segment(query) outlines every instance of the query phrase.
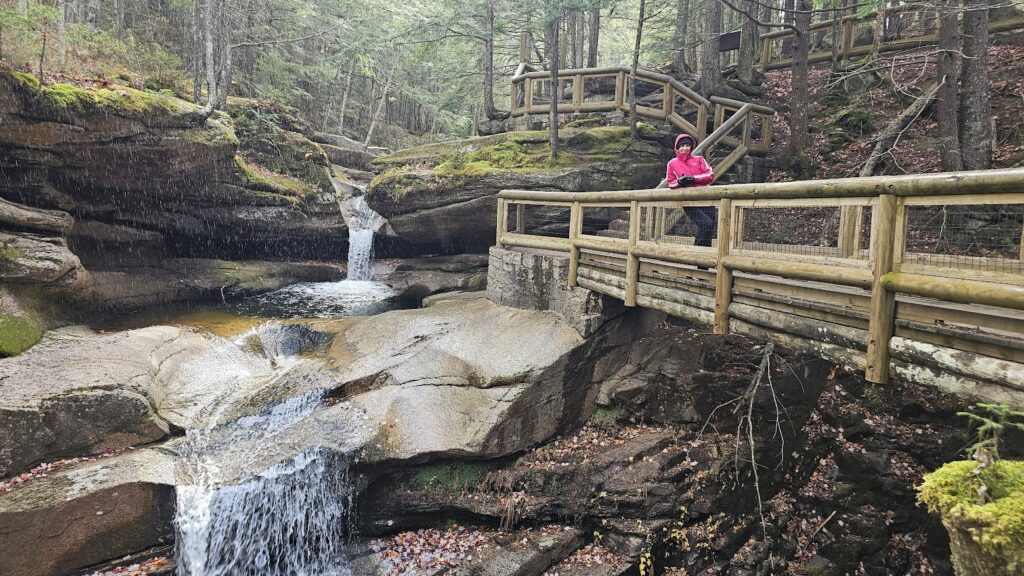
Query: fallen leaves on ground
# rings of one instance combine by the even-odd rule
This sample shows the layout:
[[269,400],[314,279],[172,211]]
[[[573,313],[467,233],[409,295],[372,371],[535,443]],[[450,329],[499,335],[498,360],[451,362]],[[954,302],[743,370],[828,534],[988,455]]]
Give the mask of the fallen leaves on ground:
[[442,569],[455,566],[469,560],[483,548],[494,545],[493,535],[478,529],[459,526],[454,526],[447,529],[424,529],[413,532],[403,532],[386,539],[375,540],[371,545],[376,554],[383,572],[391,576],[413,576],[433,574]]
[[115,455],[120,452],[112,450],[108,450],[100,454],[92,456],[84,456],[59,460],[52,462],[40,464],[25,472],[2,481],[0,481],[0,495],[13,491],[34,480],[45,478],[65,468],[78,464],[86,462],[90,462]]
[[155,573],[166,570],[171,567],[170,559],[160,556],[142,562],[120,567],[114,568],[110,570],[101,572],[94,572],[89,576],[141,576]]
[[610,566],[615,569],[625,569],[629,563],[620,556],[598,544],[592,543],[578,550],[570,556],[547,570],[543,576],[560,576],[563,572],[580,573],[579,568],[589,568],[597,566]]

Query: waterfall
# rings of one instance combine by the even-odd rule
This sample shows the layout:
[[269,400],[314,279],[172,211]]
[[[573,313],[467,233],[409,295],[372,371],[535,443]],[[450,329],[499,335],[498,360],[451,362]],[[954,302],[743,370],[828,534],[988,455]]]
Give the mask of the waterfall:
[[348,219],[349,235],[348,268],[347,280],[366,281],[372,279],[372,258],[373,242],[375,233],[384,223],[384,218],[370,208],[362,196],[356,196],[351,199],[349,205],[351,215]]
[[[253,387],[231,387],[205,410],[195,426],[190,426],[179,449],[176,521],[178,576],[212,576],[245,575],[276,576],[348,576],[350,571],[342,549],[353,532],[353,490],[349,482],[345,456],[317,447],[290,456],[286,449],[301,432],[303,422],[323,405],[323,389],[317,388],[293,395],[280,394],[297,383],[309,384],[303,369],[308,361],[298,357],[308,335],[279,324],[267,324],[223,345],[251,349],[276,367],[271,377]],[[278,398],[270,407],[253,408],[266,398]]]

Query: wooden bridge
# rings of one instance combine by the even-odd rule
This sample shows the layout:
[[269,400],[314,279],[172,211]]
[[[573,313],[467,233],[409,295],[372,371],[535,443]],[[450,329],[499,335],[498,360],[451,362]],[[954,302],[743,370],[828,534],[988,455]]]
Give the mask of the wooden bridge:
[[[678,130],[694,136],[700,143],[695,153],[707,157],[719,178],[748,154],[763,156],[768,153],[771,141],[773,109],[752,103],[717,97],[707,99],[672,77],[640,68],[636,74],[637,112],[639,116],[669,123]],[[559,72],[559,81],[557,109],[559,113],[573,113],[629,111],[629,103],[626,97],[630,69],[626,67],[607,67],[563,70]],[[519,67],[512,79],[511,114],[513,118],[534,114],[545,115],[549,112],[552,95],[549,71],[536,71],[524,61]]]
[[[622,300],[626,305],[647,307],[711,326],[717,334],[736,333],[774,342],[787,348],[812,351],[838,363],[862,370],[870,382],[885,383],[893,375],[984,399],[1024,406],[1024,269],[1021,237],[1024,226],[1024,168],[961,173],[718,186],[701,188],[579,193],[507,190],[498,195],[497,246],[568,257],[569,284]],[[694,246],[685,210],[697,207],[717,209],[717,238],[712,247]]]

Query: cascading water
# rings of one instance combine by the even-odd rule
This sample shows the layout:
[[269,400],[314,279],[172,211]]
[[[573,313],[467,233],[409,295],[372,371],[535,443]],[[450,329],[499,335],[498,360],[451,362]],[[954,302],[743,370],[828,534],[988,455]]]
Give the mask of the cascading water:
[[348,268],[347,279],[351,281],[366,281],[372,279],[372,257],[373,243],[375,232],[383,225],[384,219],[367,205],[365,200],[361,195],[351,199],[349,203],[350,215],[348,219],[349,235]]
[[337,452],[316,447],[280,460],[279,452],[290,444],[304,420],[322,406],[323,394],[321,387],[293,395],[253,414],[242,415],[251,404],[302,382],[305,361],[293,355],[309,337],[307,332],[290,330],[279,324],[268,324],[232,342],[224,342],[224,346],[259,347],[276,368],[271,376],[254,389],[239,386],[241,393],[230,389],[201,415],[202,424],[189,429],[179,452],[176,529],[179,576],[259,575],[264,576],[347,576],[350,572],[342,549],[352,530],[353,491],[348,481],[346,459]]

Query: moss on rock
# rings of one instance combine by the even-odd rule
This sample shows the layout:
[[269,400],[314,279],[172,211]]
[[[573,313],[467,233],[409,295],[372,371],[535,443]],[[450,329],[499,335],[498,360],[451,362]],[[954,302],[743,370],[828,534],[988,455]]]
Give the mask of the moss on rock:
[[415,471],[408,483],[413,487],[438,493],[452,495],[460,493],[476,486],[491,467],[488,463],[470,462],[451,462],[425,466]]
[[233,159],[242,179],[247,187],[259,192],[267,193],[266,199],[277,199],[286,204],[294,205],[297,199],[311,192],[312,187],[309,183],[294,177],[283,174],[278,174],[265,170],[261,170],[251,165],[241,155],[236,154]]
[[[954,564],[961,566],[977,566],[987,560],[962,557],[967,555],[983,557],[1007,569],[1002,574],[1024,574],[1024,461],[1000,460],[982,471],[980,478],[973,473],[978,463],[971,461],[958,461],[949,463],[924,477],[923,484],[918,487],[920,500],[931,512],[939,514],[950,533],[954,546]],[[978,492],[983,481],[987,488],[990,501],[982,505],[978,505]],[[962,542],[964,550],[957,550],[958,534],[966,534],[971,542]]]
[[113,113],[123,117],[139,118],[151,116],[176,116],[196,112],[200,107],[182,100],[157,93],[147,92],[124,86],[117,86],[110,88],[87,89],[64,83],[44,85],[33,75],[14,71],[7,67],[0,67],[0,81],[6,84],[16,95],[21,103],[30,113],[46,116],[62,116]]
[[13,356],[19,354],[37,343],[42,337],[42,330],[34,324],[23,318],[12,315],[0,313],[0,357]]

